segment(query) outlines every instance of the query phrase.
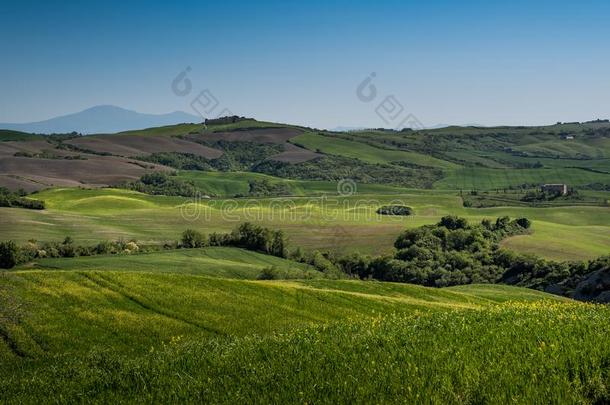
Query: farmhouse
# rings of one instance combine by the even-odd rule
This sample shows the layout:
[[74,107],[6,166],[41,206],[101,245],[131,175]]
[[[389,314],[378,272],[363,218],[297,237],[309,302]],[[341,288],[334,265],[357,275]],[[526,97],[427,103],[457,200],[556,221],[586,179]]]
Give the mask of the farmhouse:
[[568,192],[568,188],[566,184],[543,184],[541,188],[542,188],[543,193],[544,192],[556,193],[562,195],[566,195]]

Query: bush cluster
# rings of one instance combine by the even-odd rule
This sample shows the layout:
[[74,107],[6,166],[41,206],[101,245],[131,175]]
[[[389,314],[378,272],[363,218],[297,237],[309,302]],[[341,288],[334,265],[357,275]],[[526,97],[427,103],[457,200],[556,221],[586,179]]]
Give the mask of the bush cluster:
[[139,160],[161,164],[181,170],[196,170],[209,171],[213,170],[224,171],[248,171],[255,165],[266,159],[283,151],[284,149],[282,145],[274,144],[267,144],[244,141],[230,141],[222,140],[212,141],[196,139],[192,140],[209,147],[223,151],[223,153],[220,157],[213,159],[208,159],[202,156],[188,153],[170,152],[165,152],[155,153],[146,157],[138,157]]
[[287,256],[286,246],[287,242],[283,231],[279,230],[271,230],[265,227],[246,222],[236,227],[231,233],[225,234],[213,233],[208,236],[196,230],[188,229],[183,232],[178,246],[185,248],[197,248],[209,246],[229,246],[238,247],[283,258]]
[[0,186],[0,207],[16,207],[30,209],[42,210],[46,207],[44,201],[30,198],[26,198],[27,193],[23,190],[19,190],[18,192],[12,192],[6,188]]
[[292,194],[289,186],[285,183],[273,183],[266,179],[256,180],[258,179],[248,180],[249,187],[248,196],[258,197],[271,196],[288,196]]
[[400,205],[386,205],[381,207],[377,209],[376,213],[380,215],[405,216],[413,215],[413,211],[411,207]]
[[136,158],[139,160],[155,163],[181,170],[199,170],[203,171],[210,170],[214,170],[208,159],[202,156],[189,153],[169,152],[158,152],[147,156]]
[[142,176],[139,180],[123,184],[118,187],[120,187],[148,194],[157,195],[176,196],[193,197],[197,195],[198,191],[196,187],[190,182],[180,180],[169,174],[161,172],[153,172]]
[[498,248],[497,242],[508,236],[525,233],[531,224],[527,218],[520,218],[512,221],[507,217],[500,217],[493,223],[487,219],[476,225],[470,225],[466,219],[454,216],[445,216],[435,225],[428,225],[404,231],[395,242],[396,254],[371,258],[371,257],[354,254],[336,259],[337,264],[344,272],[362,279],[373,279],[385,281],[404,282],[438,287],[474,283],[492,283],[498,281],[507,269],[502,259],[505,251]]
[[270,160],[264,160],[252,167],[252,171],[286,178],[306,180],[337,181],[348,177],[359,183],[372,184],[376,183],[410,187],[430,188],[434,182],[442,178],[442,173],[436,169],[428,168],[422,168],[416,169],[386,164],[376,164],[366,163],[358,159],[329,155],[325,155],[322,157],[299,163],[292,163]]
[[[501,217],[493,221],[485,219],[478,224],[470,225],[466,219],[455,216],[445,216],[436,224],[406,230],[398,236],[394,244],[395,254],[372,257],[355,253],[339,256],[329,252],[312,251],[306,252],[299,248],[288,254],[286,237],[281,230],[274,230],[250,223],[242,223],[229,233],[216,233],[206,234],[190,228],[183,232],[179,241],[165,244],[163,249],[198,248],[210,246],[226,246],[237,247],[309,264],[329,278],[343,278],[348,277],[396,282],[402,282],[439,287],[475,283],[501,283],[538,289],[569,296],[581,295],[596,300],[603,300],[610,281],[604,281],[610,272],[610,255],[586,262],[560,262],[550,261],[533,255],[521,254],[499,248],[498,242],[509,236],[527,233],[532,223],[527,217],[512,220],[508,217]],[[12,241],[0,242],[0,268],[11,268],[19,264],[38,258],[87,256],[101,254],[129,254],[144,250],[160,250],[160,246],[143,248],[134,241],[101,242],[92,246],[78,246],[69,236],[60,243],[39,243],[33,240],[20,247]],[[277,269],[268,268],[259,275],[261,279],[279,278]],[[577,290],[593,273],[598,274],[599,283],[594,280],[583,291]]]
[[[135,240],[102,241],[94,245],[77,245],[71,237],[67,236],[62,242],[48,242],[40,243],[34,239],[19,247],[14,241],[8,241],[0,242],[0,268],[9,269],[19,264],[28,262],[35,259],[46,258],[51,258],[89,256],[104,254],[129,254],[136,253],[142,250]],[[148,246],[146,250],[155,250],[154,246]]]

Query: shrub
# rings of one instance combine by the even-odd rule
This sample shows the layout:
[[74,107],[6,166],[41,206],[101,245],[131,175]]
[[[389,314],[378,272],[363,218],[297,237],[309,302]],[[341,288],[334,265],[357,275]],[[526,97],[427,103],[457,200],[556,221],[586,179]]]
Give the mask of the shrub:
[[139,247],[135,241],[131,241],[126,244],[126,250],[130,252],[131,253],[137,252],[139,251]]
[[269,254],[279,257],[285,258],[286,256],[285,239],[283,231],[279,230],[273,232],[270,246],[269,250]]
[[407,216],[412,215],[413,211],[411,207],[400,205],[386,205],[388,206],[383,206],[377,209],[376,213],[380,215],[386,215]]
[[3,242],[0,242],[0,268],[9,269],[13,267],[18,264],[19,260],[19,249],[15,242],[11,240]]
[[113,244],[109,241],[103,241],[99,243],[95,246],[94,250],[96,254],[105,254],[112,253],[113,251]]
[[529,219],[525,218],[518,218],[516,221],[517,224],[521,227],[525,229],[529,229],[531,225],[531,221]]
[[278,275],[277,270],[274,265],[269,267],[266,267],[262,269],[260,273],[257,277],[258,280],[273,280],[278,278]]
[[59,255],[62,257],[75,257],[76,255],[76,250],[74,246],[75,245],[69,244],[64,244],[60,245],[59,249]]
[[224,246],[231,245],[232,243],[232,237],[230,234],[226,234],[214,232],[210,234],[209,239],[209,245],[212,246]]
[[273,183],[266,179],[258,180],[254,179],[248,181],[249,185],[249,190],[248,194],[251,196],[284,196],[292,194],[290,189],[288,185],[283,182]]
[[187,229],[182,233],[181,242],[181,247],[188,248],[198,248],[206,246],[207,244],[206,236],[199,232],[192,229]]
[[3,187],[0,187],[0,206],[7,207],[17,207],[29,209],[43,210],[45,207],[45,201],[28,198],[24,198],[26,195],[25,191],[21,190],[17,192],[12,192],[7,189]]
[[468,223],[466,219],[461,217],[453,216],[444,216],[439,223],[439,226],[442,226],[450,230],[463,229],[468,228]]
[[510,222],[510,218],[508,216],[504,216],[496,219],[495,229],[503,229],[507,227]]

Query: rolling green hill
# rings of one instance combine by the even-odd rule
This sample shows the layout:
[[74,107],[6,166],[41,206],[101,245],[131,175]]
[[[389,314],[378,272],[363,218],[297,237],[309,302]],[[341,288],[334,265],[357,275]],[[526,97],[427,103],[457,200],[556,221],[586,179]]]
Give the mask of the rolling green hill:
[[[147,159],[150,153],[196,154],[201,163],[213,161],[220,170],[250,170],[297,180],[316,180],[354,178],[363,183],[380,185],[454,189],[465,188],[489,189],[555,182],[567,182],[570,186],[583,189],[602,189],[610,187],[610,124],[602,122],[560,124],[541,127],[452,127],[415,131],[368,130],[343,133],[320,131],[291,125],[245,119],[232,123],[207,125],[199,124],[183,124],[132,131],[117,134],[59,140],[48,148],[60,150],[72,149],[83,158],[75,162],[53,161],[42,159],[15,159],[15,147],[5,145],[5,155],[0,160],[6,160],[6,171],[12,178],[0,177],[0,182],[15,189],[20,183],[32,188],[63,184],[114,185],[133,179],[135,173],[166,169],[140,160]],[[245,187],[234,182],[239,172],[226,173],[227,184],[211,179],[199,182],[216,195],[227,196],[242,193]],[[26,141],[40,139],[37,135],[6,131],[0,134],[0,140]],[[324,185],[309,184],[301,187],[293,183],[294,194],[327,192]],[[272,145],[279,150],[272,154],[247,154],[254,146],[262,150]],[[306,148],[281,152],[286,141]],[[112,168],[107,175],[99,170],[101,163]],[[23,177],[23,183],[15,182],[14,176]],[[72,171],[68,169],[76,164],[80,169]],[[273,160],[273,155],[282,156],[278,162]],[[47,178],[47,172],[52,169],[55,173]],[[230,158],[222,155],[232,151]],[[323,157],[312,152],[323,152]],[[227,142],[223,148],[219,141]]]
[[514,147],[515,150],[531,156],[543,156],[567,158],[589,157],[596,158],[605,158],[607,157],[605,148],[595,147],[587,143],[564,141],[545,141],[547,142],[534,143],[524,146]]
[[[7,403],[80,402],[338,403],[388,402],[499,403],[534,403],[541,398],[556,403],[605,403],[609,401],[607,307],[581,304],[532,290],[496,285],[475,285],[434,289],[406,284],[330,279],[305,265],[236,248],[204,248],[133,254],[38,260],[0,275],[0,396]],[[58,241],[69,235],[80,245],[121,238],[137,238],[142,245],[176,241],[187,227],[206,233],[228,231],[241,222],[249,221],[285,231],[292,247],[373,254],[389,253],[398,234],[405,229],[435,223],[444,215],[459,215],[473,222],[505,215],[532,219],[532,233],[503,240],[502,247],[556,259],[581,260],[607,253],[610,245],[610,210],[603,206],[586,206],[465,208],[457,190],[488,190],[560,181],[579,187],[609,184],[606,124],[571,124],[545,127],[449,128],[419,131],[365,131],[341,134],[308,132],[289,141],[328,155],[295,165],[312,176],[333,175],[349,164],[363,172],[353,195],[337,195],[339,178],[350,179],[349,170],[332,181],[286,179],[252,172],[177,171],[177,179],[192,182],[201,192],[221,197],[213,199],[154,196],[126,190],[65,188],[42,191],[32,197],[46,201],[45,211],[0,208],[0,232],[6,239]],[[224,125],[184,125],[133,131],[125,135],[185,138],[215,133],[277,127],[283,125],[246,120]],[[388,184],[377,184],[378,167],[419,177],[432,171],[437,180],[430,191],[392,187],[397,178],[383,175]],[[248,194],[250,179],[285,185],[292,197],[226,198]],[[377,208],[391,203],[412,207],[412,217],[377,216]],[[258,281],[254,279],[267,267],[275,267],[280,276],[291,280]],[[127,163],[144,169],[150,164],[126,157]],[[577,135],[572,144],[561,138],[565,131]]]
[[353,141],[331,136],[325,136],[313,133],[307,133],[291,139],[291,142],[314,151],[318,150],[324,153],[342,156],[359,159],[371,163],[391,163],[400,161],[422,166],[428,166],[446,169],[450,169],[459,167],[458,165],[429,156],[409,151],[377,148],[361,142]]
[[[206,233],[230,231],[237,223],[249,221],[284,230],[289,238],[292,247],[299,246],[308,249],[329,249],[340,252],[356,251],[377,254],[390,251],[397,236],[404,229],[438,222],[443,215],[459,215],[478,223],[484,218],[494,218],[505,215],[515,218],[525,216],[533,221],[533,234],[509,239],[503,244],[518,251],[536,252],[549,258],[570,260],[596,257],[607,252],[610,245],[610,211],[608,207],[570,206],[542,208],[524,207],[464,208],[457,192],[438,190],[408,190],[400,194],[357,194],[347,197],[334,196],[277,198],[196,200],[179,197],[153,196],[127,190],[105,189],[90,190],[69,188],[50,190],[38,193],[33,197],[46,201],[47,210],[40,211],[0,207],[0,231],[5,238],[23,242],[33,238],[43,241],[60,241],[69,234],[80,244],[90,244],[109,239],[134,238],[145,244],[178,240],[181,232],[188,228],[194,228]],[[413,207],[415,215],[407,217],[380,216],[374,213],[381,206],[396,203]]]
[[158,272],[166,272],[201,275],[239,279],[255,279],[264,267],[275,267],[284,278],[292,278],[319,277],[321,276],[307,265],[272,256],[236,248],[222,247],[208,247],[203,249],[185,249],[127,255],[88,256],[73,258],[41,259],[20,267],[24,269],[59,270],[131,271]]
[[[85,398],[90,402],[141,401],[200,401],[224,403],[260,400],[267,402],[328,402],[348,398],[356,402],[385,399],[417,400],[421,397],[459,403],[474,397],[485,402],[532,401],[542,396],[561,402],[585,398],[595,402],[609,397],[604,364],[610,356],[604,319],[610,316],[606,307],[573,303],[531,290],[502,286],[473,285],[447,289],[434,289],[410,285],[362,281],[256,281],[221,279],[181,273],[126,271],[19,271],[0,273],[0,299],[12,304],[0,306],[0,373],[0,393],[7,402],[39,402],[51,397],[70,402]],[[574,363],[583,369],[574,375]]]
[[395,403],[537,403],[542,399],[554,403],[605,403],[610,397],[606,364],[610,351],[605,342],[609,336],[601,321],[609,316],[608,309],[600,306],[542,303],[526,304],[515,303],[478,311],[389,316],[306,328],[262,337],[204,340],[176,336],[163,347],[151,348],[148,353],[136,359],[107,352],[94,352],[86,356],[67,356],[34,372],[22,369],[8,374],[0,383],[0,390],[9,401],[37,402],[58,394],[66,401],[110,402],[125,401],[240,403],[249,402],[276,403],[365,403],[372,402]]
[[[11,289],[15,300],[30,309],[20,314],[20,321],[16,323],[3,318],[2,328],[7,336],[0,344],[4,360],[22,356],[38,358],[45,351],[51,354],[87,352],[98,346],[103,348],[111,342],[114,350],[125,353],[140,353],[169,342],[174,336],[215,337],[273,333],[299,326],[312,325],[353,318],[372,317],[382,314],[435,310],[469,309],[485,307],[493,303],[508,300],[551,299],[549,295],[519,288],[501,287],[502,293],[490,300],[489,290],[498,287],[482,286],[483,297],[478,297],[478,286],[455,291],[400,284],[353,281],[252,281],[204,277],[185,273],[172,266],[153,272],[136,271],[142,265],[134,263],[131,271],[91,270],[33,271],[21,270],[2,275],[0,282],[3,290]],[[143,257],[160,267],[168,265],[164,262],[149,256]]]
[[572,187],[576,187],[594,183],[600,183],[607,184],[610,180],[610,175],[576,168],[506,169],[496,169],[476,167],[469,167],[452,171],[444,178],[434,183],[434,188],[460,190],[488,190],[501,189],[526,185],[536,186],[549,183],[566,183]]
[[[233,131],[238,130],[254,128],[266,128],[289,127],[290,125],[259,121],[252,119],[246,119],[233,123],[208,125],[189,123],[149,128],[138,130],[120,132],[117,134],[124,135],[157,136],[179,136],[186,135],[190,133],[197,133]],[[106,135],[98,135],[103,137]]]

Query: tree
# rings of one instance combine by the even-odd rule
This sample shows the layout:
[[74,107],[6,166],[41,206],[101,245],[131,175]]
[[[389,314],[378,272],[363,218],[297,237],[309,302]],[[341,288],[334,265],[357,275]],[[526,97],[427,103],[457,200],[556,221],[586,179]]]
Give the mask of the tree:
[[270,251],[271,239],[271,232],[269,229],[247,222],[240,225],[233,233],[234,242],[237,246],[245,248],[249,250],[259,251],[268,253]]
[[19,255],[19,249],[17,245],[11,240],[3,242],[0,242],[0,268],[9,269],[13,267],[18,263]]
[[468,228],[468,223],[466,219],[461,217],[453,216],[444,216],[439,223],[439,225],[444,227],[450,230],[463,229]]
[[369,257],[360,255],[359,253],[352,253],[352,254],[339,258],[337,262],[341,268],[344,273],[364,279],[369,276],[368,271],[368,266],[370,261]]
[[284,233],[280,230],[273,232],[271,244],[268,252],[272,255],[283,258],[286,257],[286,253]]
[[192,229],[187,229],[182,233],[181,242],[181,246],[185,248],[197,248],[204,247],[207,243],[206,237],[201,233]]
[[61,257],[75,257],[76,255],[76,249],[74,245],[73,246],[73,241],[72,237],[68,236],[66,236],[63,242],[59,247],[59,253]]
[[233,243],[232,234],[220,233],[218,233],[214,232],[210,234],[209,239],[209,245],[212,246],[228,246],[232,244]]
[[502,229],[506,228],[510,221],[510,219],[508,216],[504,216],[496,219],[495,229]]
[[518,218],[516,221],[517,224],[521,227],[525,229],[529,229],[531,225],[531,221],[527,218]]

